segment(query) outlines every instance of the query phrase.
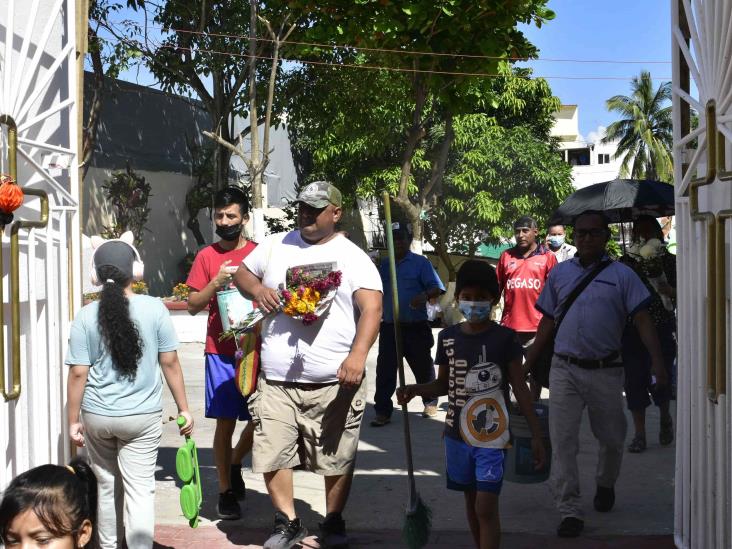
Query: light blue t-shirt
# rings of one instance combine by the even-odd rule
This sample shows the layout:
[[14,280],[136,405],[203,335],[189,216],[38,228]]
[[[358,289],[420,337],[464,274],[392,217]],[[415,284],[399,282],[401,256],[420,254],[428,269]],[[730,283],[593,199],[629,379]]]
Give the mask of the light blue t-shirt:
[[114,368],[111,357],[104,345],[97,322],[99,303],[95,302],[82,308],[72,323],[67,354],[64,362],[68,365],[86,365],[90,366],[81,406],[82,411],[105,416],[125,416],[158,412],[162,410],[162,385],[161,372],[158,361],[158,353],[177,350],[178,340],[168,311],[160,299],[144,295],[136,295],[129,298],[131,317],[136,324],[143,343],[143,355],[139,362],[135,380],[123,379]]

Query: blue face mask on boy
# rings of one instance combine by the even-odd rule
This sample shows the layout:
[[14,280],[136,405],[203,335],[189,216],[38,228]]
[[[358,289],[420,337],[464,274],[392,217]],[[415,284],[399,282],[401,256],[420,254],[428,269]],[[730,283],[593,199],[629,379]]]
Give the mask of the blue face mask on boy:
[[563,245],[565,241],[565,237],[561,235],[558,235],[554,236],[550,236],[548,240],[549,243],[552,248],[559,248]]
[[458,305],[459,309],[468,322],[482,322],[489,319],[490,314],[492,307],[492,303],[489,301],[469,301],[459,300]]

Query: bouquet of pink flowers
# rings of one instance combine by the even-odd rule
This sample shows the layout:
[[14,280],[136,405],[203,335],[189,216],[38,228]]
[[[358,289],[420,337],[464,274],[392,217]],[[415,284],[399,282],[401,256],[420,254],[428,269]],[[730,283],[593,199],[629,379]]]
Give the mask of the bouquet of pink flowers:
[[[281,312],[295,319],[299,320],[306,326],[317,322],[327,311],[334,298],[342,280],[342,271],[333,270],[334,265],[330,263],[293,267],[287,271],[285,284],[281,284],[278,289],[281,305],[280,309],[272,313]],[[262,309],[255,309],[240,322],[221,334],[220,340],[228,339],[252,330],[266,315]]]

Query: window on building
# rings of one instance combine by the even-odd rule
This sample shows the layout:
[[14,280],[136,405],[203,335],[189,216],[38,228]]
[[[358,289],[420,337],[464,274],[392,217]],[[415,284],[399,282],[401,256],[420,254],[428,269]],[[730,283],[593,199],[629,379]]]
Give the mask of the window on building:
[[590,165],[590,152],[588,148],[584,148],[580,149],[571,149],[567,151],[568,155],[568,163],[573,166],[579,166]]
[[601,153],[597,155],[598,160],[598,164],[606,164],[610,163],[610,155],[608,154]]

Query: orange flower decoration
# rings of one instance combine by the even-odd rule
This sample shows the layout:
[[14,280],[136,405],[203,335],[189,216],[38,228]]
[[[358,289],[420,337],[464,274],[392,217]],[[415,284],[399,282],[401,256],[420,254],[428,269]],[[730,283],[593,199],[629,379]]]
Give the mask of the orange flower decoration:
[[0,175],[0,211],[7,214],[11,213],[19,207],[23,203],[24,195],[23,191],[15,182],[12,177],[5,175]]

